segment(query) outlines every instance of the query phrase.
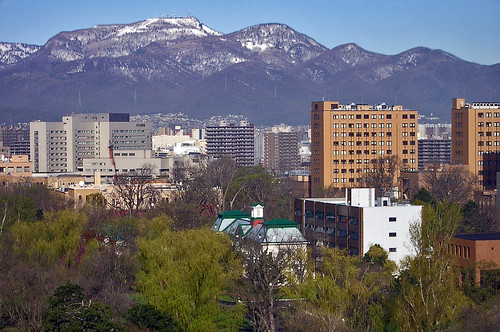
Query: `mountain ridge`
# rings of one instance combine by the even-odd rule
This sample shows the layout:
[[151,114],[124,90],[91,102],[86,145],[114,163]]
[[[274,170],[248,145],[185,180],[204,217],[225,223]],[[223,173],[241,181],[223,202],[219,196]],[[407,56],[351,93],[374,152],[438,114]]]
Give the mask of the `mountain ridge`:
[[447,121],[452,97],[484,100],[500,89],[500,64],[487,66],[465,61],[445,51],[418,46],[391,56],[366,50],[352,42],[328,49],[313,39],[282,23],[268,23],[251,26],[231,33],[223,34],[206,26],[195,17],[150,19],[129,24],[102,25],[57,34],[44,45],[33,47],[16,57],[0,42],[0,106],[36,109],[60,115],[68,112],[121,111],[136,113],[181,112],[193,117],[241,113],[257,124],[272,124],[286,119],[292,124],[309,123],[310,102],[326,97],[346,103],[353,102],[395,102],[428,114],[432,112]]

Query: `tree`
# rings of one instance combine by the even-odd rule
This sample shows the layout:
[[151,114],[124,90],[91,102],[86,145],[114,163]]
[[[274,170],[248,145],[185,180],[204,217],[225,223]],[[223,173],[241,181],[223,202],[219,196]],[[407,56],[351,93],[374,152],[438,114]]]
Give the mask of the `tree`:
[[217,329],[217,317],[223,311],[217,300],[228,287],[231,282],[241,273],[240,263],[232,247],[232,243],[227,235],[214,232],[207,229],[196,229],[176,232],[166,230],[156,235],[145,235],[138,239],[139,250],[138,255],[142,267],[137,276],[137,286],[149,303],[168,315],[174,317],[177,325],[183,330],[200,331],[213,330]]
[[198,165],[188,166],[184,164],[180,164],[173,170],[174,182],[178,184],[181,188],[179,199],[186,203],[192,203],[201,206],[211,206],[217,211],[226,211],[226,204],[229,190],[238,170],[238,164],[232,159],[228,157],[224,157],[219,159],[211,160],[204,159],[199,162]]
[[254,331],[268,331],[272,332],[276,331],[276,316],[278,312],[277,303],[281,298],[283,294],[281,289],[285,283],[291,256],[289,251],[283,249],[274,254],[261,246],[261,244],[250,240],[242,240],[240,251],[242,253],[245,271],[240,286],[240,295],[252,318],[253,328]]
[[126,317],[127,321],[136,326],[140,328],[145,328],[154,331],[167,332],[176,330],[176,326],[173,318],[167,315],[153,306],[149,304],[136,304],[128,310]]
[[85,215],[68,210],[45,213],[43,220],[31,222],[25,221],[16,222],[12,227],[11,232],[16,241],[14,249],[28,260],[32,260],[43,264],[48,263],[60,262],[62,265],[70,266],[75,263],[75,259],[78,255],[78,250],[81,244],[82,231],[86,221]]
[[422,203],[425,204],[429,204],[433,205],[435,204],[435,200],[431,193],[425,188],[423,187],[419,189],[419,190],[411,200],[411,204],[413,204],[418,205]]
[[118,174],[114,183],[112,196],[115,202],[113,207],[130,215],[137,216],[140,209],[149,208],[156,200],[158,195],[158,191],[152,184],[154,172],[154,165],[146,164],[139,169],[122,174]]
[[18,328],[23,331],[39,331],[42,325],[42,315],[47,306],[46,299],[48,298],[62,278],[62,272],[60,266],[56,264],[42,265],[34,261],[25,261],[22,256],[18,254],[14,248],[14,240],[10,234],[4,234],[0,243],[0,269],[1,273],[0,282],[0,318],[0,329],[10,325]]
[[[295,302],[295,311],[300,317],[304,317],[306,313],[310,314],[307,323],[315,326],[318,331],[357,330],[372,330],[383,329],[385,320],[384,313],[384,306],[389,296],[393,280],[392,274],[396,267],[395,263],[387,259],[388,253],[378,246],[371,246],[363,261],[359,256],[350,256],[347,252],[332,248],[322,248],[322,257],[316,271],[310,271],[307,278],[301,282],[291,284],[291,295],[295,298],[302,300]],[[293,324],[302,324],[296,320],[292,320]]]
[[[363,185],[369,188],[376,188],[376,195],[382,195],[386,196],[391,195],[396,183],[396,176],[398,176],[400,169],[400,159],[395,155],[389,155],[387,156],[382,156],[372,160],[371,170],[376,170],[369,172],[363,174],[362,181]],[[370,171],[370,168],[366,169]]]
[[466,301],[463,292],[457,287],[458,279],[458,271],[453,262],[453,258],[449,252],[449,244],[457,229],[461,218],[459,205],[452,203],[443,203],[435,207],[425,206],[423,210],[422,223],[412,224],[410,230],[410,241],[414,251],[413,256],[409,257],[401,263],[401,273],[398,279],[395,309],[395,319],[402,330],[424,331],[446,329],[456,320]]
[[264,212],[267,219],[290,217],[290,211],[293,211],[293,201],[288,183],[275,178],[260,166],[252,167],[239,168],[228,192],[228,203],[226,204],[231,210],[236,209],[244,210],[249,209],[251,204],[256,203],[264,204],[266,208]]
[[43,327],[43,331],[54,331],[58,330],[63,331],[117,331],[119,326],[112,321],[113,317],[110,307],[97,302],[93,302],[84,296],[83,288],[78,285],[68,284],[60,286],[55,290],[53,295],[49,300],[50,306],[44,314]]
[[469,233],[480,232],[491,232],[494,221],[489,215],[483,212],[478,204],[471,200],[468,200],[462,207],[462,212],[463,218],[458,230],[458,232],[465,232]]
[[469,199],[477,185],[477,177],[474,176],[460,165],[452,165],[442,168],[436,167],[431,171],[423,172],[425,187],[429,191],[436,201],[438,203],[449,201],[457,202],[463,204]]

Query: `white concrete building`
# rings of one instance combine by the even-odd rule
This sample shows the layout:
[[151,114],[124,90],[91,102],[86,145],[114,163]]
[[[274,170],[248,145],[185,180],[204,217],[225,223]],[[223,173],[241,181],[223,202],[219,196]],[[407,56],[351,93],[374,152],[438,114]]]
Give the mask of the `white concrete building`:
[[109,158],[109,146],[112,145],[114,152],[135,153],[135,151],[152,150],[152,145],[151,141],[152,133],[151,123],[143,122],[129,122],[129,114],[123,113],[88,113],[86,114],[74,114],[62,117],[62,122],[44,122],[36,121],[30,123],[30,153],[34,168],[34,172],[74,172],[83,170],[83,160],[87,158]]
[[392,203],[388,197],[375,198],[375,188],[347,188],[345,198],[306,198],[296,199],[294,204],[295,214],[295,221],[300,224],[303,233],[307,240],[316,245],[321,246],[335,247],[347,250],[351,254],[364,255],[372,245],[377,244],[389,252],[389,259],[399,263],[406,256],[411,254],[409,228],[412,223],[421,223],[422,206]]

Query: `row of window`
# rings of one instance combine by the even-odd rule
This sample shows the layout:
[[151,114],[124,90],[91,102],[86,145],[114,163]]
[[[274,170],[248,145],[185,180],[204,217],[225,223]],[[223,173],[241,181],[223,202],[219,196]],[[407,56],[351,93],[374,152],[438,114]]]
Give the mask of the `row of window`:
[[392,145],[392,141],[386,141],[388,142],[383,141],[379,141],[377,144],[377,141],[355,141],[357,142],[351,141],[335,141],[334,143],[333,141],[333,146],[340,146],[338,145],[344,146],[348,145],[350,146],[354,146],[354,145],[358,146],[365,145],[363,146],[376,145],[384,145],[387,143],[388,146]]
[[14,173],[14,169],[16,173],[29,172],[30,172],[30,167],[28,166],[16,166],[15,168],[13,167],[0,167],[0,173]]
[[[370,133],[368,132],[363,132],[365,133],[359,132],[355,132],[357,133],[351,132],[335,132],[331,135],[335,138],[340,137],[366,137],[370,137]],[[371,136],[374,137],[378,137],[376,136],[382,137],[386,136],[388,137],[392,137],[392,132],[385,132],[387,133],[381,132],[371,132]],[[413,134],[410,134],[410,136],[415,136],[414,132]]]
[[[333,114],[333,119],[347,119],[345,118],[352,119],[378,119],[384,119],[384,118],[388,119],[392,119],[392,114],[371,114],[371,116],[367,114],[363,114],[363,118],[361,114]],[[415,114],[410,114],[409,117],[410,119],[414,119],[416,118]],[[408,114],[403,114],[402,117],[404,119],[408,119]],[[314,119],[316,119],[316,115],[315,114]],[[319,119],[319,114],[317,118]]]

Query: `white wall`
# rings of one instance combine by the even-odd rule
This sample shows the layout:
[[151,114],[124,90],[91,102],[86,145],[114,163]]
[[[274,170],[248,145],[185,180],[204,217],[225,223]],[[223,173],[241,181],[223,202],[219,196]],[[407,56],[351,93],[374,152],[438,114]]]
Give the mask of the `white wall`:
[[[421,216],[422,206],[406,205],[404,206],[397,206],[363,207],[363,255],[367,252],[371,245],[378,244],[389,253],[389,258],[399,264],[404,257],[411,254],[411,249],[409,239],[409,225],[416,222],[421,223]],[[396,221],[392,222],[388,221],[390,217],[396,217]],[[396,232],[396,237],[389,237],[389,233]],[[390,248],[396,248],[396,252],[389,252]]]

